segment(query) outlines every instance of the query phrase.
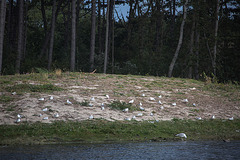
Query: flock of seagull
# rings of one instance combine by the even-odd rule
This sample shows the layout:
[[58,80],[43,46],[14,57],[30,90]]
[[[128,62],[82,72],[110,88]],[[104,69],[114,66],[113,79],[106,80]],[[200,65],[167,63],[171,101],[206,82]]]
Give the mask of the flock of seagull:
[[[123,120],[125,120],[129,121],[134,120],[136,120],[136,117],[140,117],[143,116],[143,113],[138,113],[135,117],[135,115],[131,118],[128,117]],[[186,139],[187,137],[185,133],[178,133],[180,134],[176,134],[175,136]],[[18,123],[21,122],[21,118],[23,118],[23,116],[19,114],[17,116],[17,120],[14,122]],[[139,108],[141,111],[145,111],[145,108],[143,107],[141,101],[139,104]],[[68,99],[67,98],[66,104],[68,105],[72,105],[73,103]],[[101,103],[101,110],[105,110],[104,103]],[[156,101],[156,99],[152,97],[149,97],[149,101]],[[183,103],[187,103],[189,102],[188,99],[183,99],[182,101]],[[127,113],[129,110],[129,108],[126,108],[122,110],[122,111]],[[128,102],[129,104],[133,104],[134,103],[134,99],[133,99]],[[94,116],[90,114],[89,119],[90,120],[94,119]],[[54,115],[55,118],[58,118],[60,114],[56,113]],[[48,108],[45,108],[41,110],[44,112],[45,112],[49,110]],[[40,98],[37,100],[42,101],[46,100],[44,99],[46,98]],[[162,105],[163,103],[159,99],[158,104]],[[89,100],[91,101],[95,101],[95,98],[93,97]],[[215,119],[216,118],[215,115],[212,115],[211,119]],[[197,117],[196,120],[202,120],[202,118],[201,117]],[[51,95],[49,99],[51,100],[55,99]],[[43,120],[48,120],[48,117],[43,117]],[[176,106],[177,105],[174,101],[174,103],[172,103],[172,106]],[[87,104],[91,107],[94,105],[91,103]],[[155,114],[152,112],[151,111],[150,116],[152,116]],[[109,95],[106,95],[107,100],[108,99],[110,98]],[[234,120],[234,118],[232,117],[227,120]],[[157,97],[160,99],[162,98],[162,96],[161,95]],[[40,114],[39,113],[39,117],[41,117],[44,115]],[[14,95],[17,93],[15,92],[11,93]],[[147,95],[143,94],[141,95],[144,97]],[[191,105],[196,106],[196,104],[194,103]],[[164,109],[164,107],[162,106],[159,108]],[[149,121],[150,123],[154,123],[155,122]]]

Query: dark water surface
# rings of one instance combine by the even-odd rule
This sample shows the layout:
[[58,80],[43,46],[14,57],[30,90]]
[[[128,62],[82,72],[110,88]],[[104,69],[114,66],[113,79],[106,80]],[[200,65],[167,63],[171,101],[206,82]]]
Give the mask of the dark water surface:
[[34,159],[38,160],[47,159],[57,159],[61,160],[70,159],[87,159],[85,160],[94,159],[122,159],[126,160],[139,159],[150,159],[148,160],[157,159],[205,159],[240,159],[240,141],[225,142],[217,141],[183,141],[179,142],[156,142],[134,143],[125,143],[91,144],[81,144],[47,145],[20,146],[0,146],[0,160],[21,159]]

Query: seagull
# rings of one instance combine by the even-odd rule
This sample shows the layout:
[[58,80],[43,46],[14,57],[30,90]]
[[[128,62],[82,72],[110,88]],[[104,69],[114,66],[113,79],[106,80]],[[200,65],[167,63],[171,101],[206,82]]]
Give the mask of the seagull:
[[151,97],[148,99],[151,101],[155,101],[155,98]]
[[44,98],[39,98],[38,100],[40,101],[44,101]]
[[195,118],[198,120],[202,120],[202,118],[200,117]]
[[106,95],[106,98],[109,99],[109,95]]
[[90,114],[89,119],[93,119],[94,118],[92,114],[91,116]]
[[104,103],[101,103],[101,106],[104,107],[105,106]]
[[17,116],[20,120],[21,116],[19,113]]
[[163,105],[162,107],[161,105],[160,109],[164,109]]
[[211,119],[215,119],[215,115],[214,114],[211,118]]
[[94,101],[95,101],[95,98],[93,97],[89,100]]
[[54,99],[53,96],[49,96],[51,97],[48,99],[53,100]]
[[232,117],[228,119],[231,120],[231,121],[235,119]]
[[142,106],[142,103],[140,101],[139,106]]
[[39,114],[39,117],[43,116],[41,115],[43,114]]
[[158,103],[161,104],[163,103],[159,100]]
[[138,116],[139,117],[144,115],[142,113],[138,113],[137,117]]
[[124,112],[128,112],[129,110],[130,109],[126,108],[122,111]]
[[43,120],[48,120],[48,117],[44,117]]
[[89,106],[92,107],[94,105],[91,103],[89,103]]
[[183,101],[181,102],[188,103],[188,99],[183,99]]
[[150,116],[153,116],[153,113],[150,113]]
[[184,133],[180,133],[176,135],[177,137],[186,138],[187,138],[186,134]]
[[196,105],[197,104],[193,103],[193,106],[196,107]]
[[173,106],[176,106],[176,103],[172,103]]
[[130,100],[129,103],[130,104],[134,103],[134,100]]
[[160,98],[162,98],[162,95],[157,96]]
[[45,108],[41,111],[45,111],[44,112],[48,110],[48,108]]
[[140,106],[140,110],[144,111],[146,109]]
[[16,121],[16,123],[19,123],[21,120],[19,117]]
[[57,113],[53,115],[55,116],[53,117],[58,118],[59,116],[59,114]]
[[105,110],[104,105],[103,107],[102,105],[101,110]]
[[13,92],[12,95],[16,95],[16,92]]
[[72,104],[72,102],[71,102],[68,100],[67,99],[67,104]]
[[126,119],[124,120],[131,121],[131,118],[124,118]]
[[132,119],[135,120],[136,118],[136,116],[133,116]]
[[145,97],[145,94],[142,94],[142,97]]

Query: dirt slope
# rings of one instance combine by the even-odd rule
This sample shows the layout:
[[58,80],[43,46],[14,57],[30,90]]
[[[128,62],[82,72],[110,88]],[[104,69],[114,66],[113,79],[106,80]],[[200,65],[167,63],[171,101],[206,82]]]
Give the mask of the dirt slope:
[[[170,120],[174,118],[187,119],[195,119],[199,117],[203,119],[209,119],[214,115],[216,118],[227,119],[231,117],[240,118],[240,103],[239,99],[240,95],[239,89],[223,85],[215,85],[193,80],[173,78],[141,76],[123,75],[86,74],[82,73],[65,73],[58,76],[49,74],[36,75],[27,75],[10,78],[6,76],[0,77],[0,96],[2,97],[0,103],[0,124],[18,124],[26,122],[35,122],[39,121],[45,123],[50,123],[56,120],[68,120],[79,121],[89,119],[91,115],[95,118],[102,118],[110,121],[131,119],[136,117],[136,121],[147,120],[151,121],[156,120]],[[14,86],[21,84],[37,85],[46,84],[51,84],[62,88],[65,90],[50,92],[37,92],[18,90],[14,91]],[[130,100],[134,100],[132,106],[139,108],[140,101],[145,111],[140,110],[124,112],[120,110],[109,109],[108,105],[116,101],[129,103]],[[16,123],[18,113],[21,117],[20,122]],[[4,100],[4,96],[11,99],[10,101]],[[101,105],[104,102],[104,109],[103,111]],[[73,104],[67,104],[68,99]],[[5,88],[12,87],[10,91]],[[44,101],[39,99],[44,97]],[[186,98],[189,102],[184,102]],[[43,111],[46,107],[48,111]],[[57,113],[60,117],[55,117]],[[52,95],[53,99],[49,99]],[[142,116],[138,115],[142,112]],[[90,106],[85,104],[93,105]]]

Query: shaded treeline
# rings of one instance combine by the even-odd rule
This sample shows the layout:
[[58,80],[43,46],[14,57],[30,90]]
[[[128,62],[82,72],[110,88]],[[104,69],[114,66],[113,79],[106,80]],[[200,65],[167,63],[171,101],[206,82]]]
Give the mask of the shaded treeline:
[[[27,73],[41,69],[52,70],[59,68],[63,70],[90,72],[97,70],[97,72],[111,73],[151,75],[164,76],[174,76],[198,79],[206,75],[212,77],[217,78],[221,81],[240,81],[240,73],[240,1],[234,0],[128,0],[94,0],[90,1],[74,0],[1,0],[0,23],[0,74]],[[118,8],[123,7],[129,9],[123,14],[119,12]]]

